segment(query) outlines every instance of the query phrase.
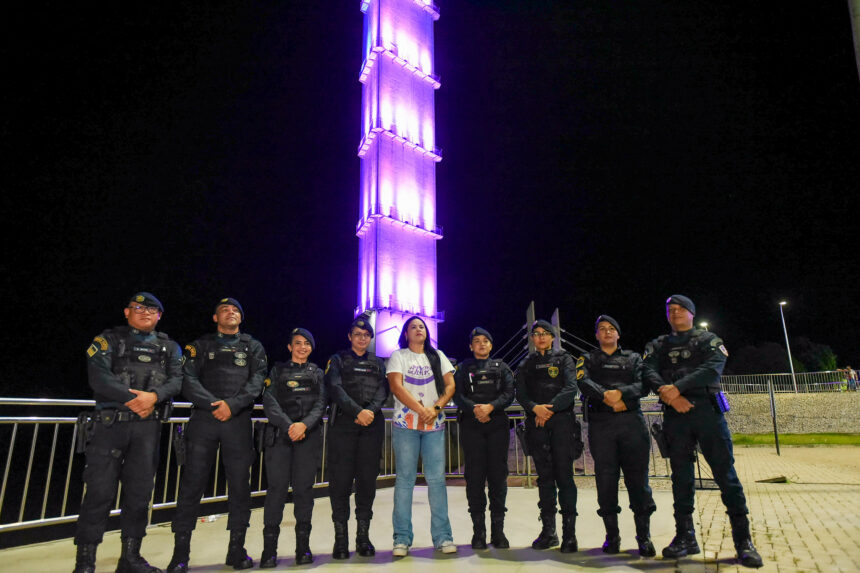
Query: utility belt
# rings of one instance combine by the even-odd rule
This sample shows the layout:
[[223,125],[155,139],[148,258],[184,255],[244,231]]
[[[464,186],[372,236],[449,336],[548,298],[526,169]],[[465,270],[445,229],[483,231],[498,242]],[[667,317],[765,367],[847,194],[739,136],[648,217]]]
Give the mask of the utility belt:
[[[567,415],[572,419],[571,432],[573,455],[574,460],[582,456],[584,449],[584,442],[582,436],[582,425],[576,418],[572,411],[565,411],[553,415],[550,421],[560,415]],[[529,436],[524,424],[520,423],[516,427],[515,431],[525,455],[530,455],[530,445],[528,444]],[[544,427],[543,429],[547,429],[550,433],[554,431],[553,427],[548,428]],[[539,429],[535,426],[535,430]]]
[[134,412],[110,408],[81,412],[76,422],[76,453],[85,453],[87,445],[94,435],[96,422],[106,427],[111,427],[116,423],[160,421],[165,422],[170,419],[173,408],[173,402],[168,400],[156,406],[151,415],[146,418],[142,418]]
[[[727,395],[721,389],[712,393],[706,395],[696,394],[692,396],[681,395],[698,408],[705,408],[709,407],[713,408],[716,413],[723,414],[731,410]],[[661,403],[664,415],[679,415],[674,408],[665,403]]]

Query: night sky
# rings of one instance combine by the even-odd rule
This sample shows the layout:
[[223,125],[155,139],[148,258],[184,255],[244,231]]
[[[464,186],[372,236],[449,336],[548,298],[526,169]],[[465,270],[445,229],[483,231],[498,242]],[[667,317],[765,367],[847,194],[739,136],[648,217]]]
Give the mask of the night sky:
[[[501,344],[523,323],[530,299],[543,317],[559,306],[564,328],[590,340],[595,316],[605,312],[621,321],[623,345],[639,351],[647,340],[667,330],[662,303],[672,293],[688,294],[731,350],[782,338],[777,301],[786,297],[789,333],[832,346],[841,364],[860,364],[858,205],[860,171],[860,91],[847,4],[843,0],[806,3],[796,12],[782,2],[618,2],[437,0],[436,67],[443,85],[436,93],[437,142],[445,158],[437,167],[438,222],[445,238],[437,243],[441,349],[465,359],[468,329],[483,324]],[[159,328],[183,344],[212,329],[211,314],[217,298],[235,296],[247,311],[244,329],[263,341],[272,361],[286,358],[286,335],[294,325],[311,329],[318,343],[311,359],[321,364],[343,345],[356,301],[360,85],[362,15],[358,0],[292,1],[158,7],[117,2],[97,9],[63,2],[29,2],[26,13],[9,14],[4,42],[3,186],[4,252],[0,268],[6,334],[3,395],[87,397],[84,350],[100,330],[123,323],[122,310],[132,292],[156,292],[167,308]]]

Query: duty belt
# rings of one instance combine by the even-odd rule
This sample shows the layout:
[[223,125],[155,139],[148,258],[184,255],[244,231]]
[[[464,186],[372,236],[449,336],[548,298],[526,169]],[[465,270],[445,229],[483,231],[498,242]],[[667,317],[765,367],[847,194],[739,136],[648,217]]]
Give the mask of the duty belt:
[[97,410],[91,413],[91,420],[109,426],[117,422],[157,421],[166,420],[170,418],[170,413],[165,413],[165,408],[160,407],[155,409],[151,415],[146,418],[142,418],[132,411],[122,411],[111,409]]

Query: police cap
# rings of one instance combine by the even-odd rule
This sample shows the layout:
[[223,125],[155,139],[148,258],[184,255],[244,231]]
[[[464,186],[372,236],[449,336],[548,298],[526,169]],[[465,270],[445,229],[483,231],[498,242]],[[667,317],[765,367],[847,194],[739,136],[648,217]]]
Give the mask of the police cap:
[[132,296],[129,302],[136,303],[145,306],[158,308],[159,312],[164,313],[164,308],[160,300],[151,293],[143,291],[137,293]]
[[474,327],[471,332],[469,340],[470,344],[475,337],[481,335],[485,336],[491,343],[493,343],[493,339],[490,333],[485,329],[481,327]]
[[607,322],[613,326],[620,335],[620,328],[619,324],[615,319],[608,315],[602,313],[597,319],[595,323],[595,331],[597,330],[600,322]]
[[315,341],[313,336],[306,328],[296,327],[291,332],[290,344],[292,344],[293,337],[299,335],[307,339],[311,346],[312,350],[315,349]]
[[351,332],[353,328],[358,328],[367,331],[373,339],[374,335],[374,331],[369,321],[365,315],[360,315],[351,323],[349,331]]
[[235,298],[229,297],[224,298],[220,299],[216,305],[215,310],[216,314],[218,308],[223,305],[233,305],[238,309],[241,316],[244,321],[244,313],[243,309],[241,305]]
[[666,306],[671,304],[675,304],[679,305],[688,310],[691,314],[696,315],[696,309],[695,305],[691,299],[683,295],[676,294],[670,296],[666,301]]
[[532,328],[532,332],[538,327],[542,328],[551,334],[554,338],[556,334],[553,325],[548,321],[543,319],[539,319],[534,322]]

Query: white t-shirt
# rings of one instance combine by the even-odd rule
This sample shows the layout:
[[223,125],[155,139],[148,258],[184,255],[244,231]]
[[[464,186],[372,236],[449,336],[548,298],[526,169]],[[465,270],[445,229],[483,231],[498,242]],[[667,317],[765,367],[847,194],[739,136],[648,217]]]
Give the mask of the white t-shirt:
[[[395,351],[388,360],[386,367],[386,373],[394,372],[403,374],[403,387],[422,405],[432,407],[439,397],[430,363],[425,353],[415,353],[406,347]],[[392,421],[396,426],[408,429],[430,431],[444,429],[444,412],[439,413],[432,425],[428,425],[421,421],[417,413],[406,406],[395,397],[394,411]],[[440,359],[441,373],[445,374],[454,371],[452,364],[441,350],[437,350]]]

